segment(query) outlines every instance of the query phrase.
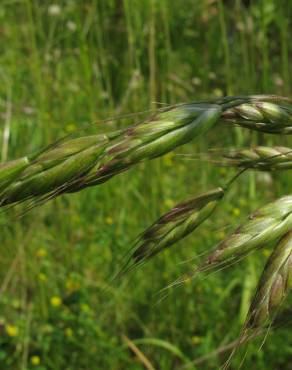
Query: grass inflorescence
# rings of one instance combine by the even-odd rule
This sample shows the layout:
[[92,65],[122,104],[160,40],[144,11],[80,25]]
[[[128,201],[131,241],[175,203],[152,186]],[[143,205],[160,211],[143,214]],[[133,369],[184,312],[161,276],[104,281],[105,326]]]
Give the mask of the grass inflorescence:
[[[111,180],[82,191],[77,184],[91,166],[91,162],[74,161],[87,146],[110,142],[102,135],[118,136],[109,138],[112,143],[135,122],[148,121],[176,103],[193,101],[202,104],[216,104],[230,113],[206,133],[176,148],[185,156],[195,156],[215,148],[223,148],[213,159],[223,162],[229,147],[239,150],[261,147],[291,147],[291,137],[281,123],[280,133],[264,135],[264,131],[245,129],[244,124],[272,131],[271,115],[259,125],[253,119],[234,112],[235,104],[260,105],[253,101],[245,101],[243,93],[291,95],[291,6],[289,1],[199,1],[187,0],[183,2],[143,0],[67,1],[3,0],[0,5],[1,34],[0,135],[2,168],[0,178],[1,207],[0,310],[0,368],[60,370],[66,368],[135,369],[144,366],[157,369],[218,369],[228,351],[232,347],[249,309],[264,262],[276,242],[267,244],[242,262],[221,273],[204,275],[202,280],[189,280],[183,289],[172,290],[170,297],[157,305],[153,292],[159,291],[177,276],[187,271],[190,261],[199,260],[243,222],[246,216],[264,204],[291,192],[291,170],[258,172],[264,161],[252,171],[246,170],[220,200],[216,211],[175,247],[166,248],[113,286],[109,278],[121,265],[120,260],[128,251],[133,252],[133,240],[157,220],[180,204],[218,186],[224,187],[236,173],[247,166],[215,168],[211,161],[185,161],[171,152],[154,160],[139,160],[117,176],[118,166],[111,162]],[[291,330],[289,326],[291,295],[287,295],[282,310],[272,312],[273,324],[263,348],[258,351],[260,337],[250,342],[243,368],[263,370],[290,367]],[[28,191],[20,181],[20,200],[4,206],[3,191],[21,179],[29,184]],[[286,107],[290,101],[269,96],[264,102]],[[14,221],[15,211],[27,214],[11,223],[9,209]],[[234,368],[240,367],[241,355],[231,361]],[[29,209],[46,202],[45,206],[26,213]],[[237,99],[223,98],[237,94]],[[98,179],[95,171],[90,180]]]
[[[289,134],[292,122],[292,109],[289,99],[275,96],[255,96],[229,97],[212,102],[184,104],[163,110],[149,119],[125,129],[108,134],[85,136],[73,139],[62,140],[37,153],[2,165],[0,169],[2,206],[22,202],[49,194],[53,197],[60,194],[75,192],[89,186],[97,185],[130,168],[139,162],[159,157],[211,130],[223,119],[248,128],[275,134]],[[202,223],[210,217],[228,189],[243,171],[250,169],[273,170],[281,165],[281,169],[291,169],[291,151],[286,148],[259,147],[249,150],[237,150],[225,156],[231,164],[244,168],[225,187],[215,189],[179,204],[162,216],[140,235],[130,256],[133,268],[179,241],[192,232]],[[292,229],[292,196],[286,196],[261,208],[250,216],[247,222],[239,227],[219,244],[203,263],[196,268],[194,274],[237,262],[252,251],[278,239]]]

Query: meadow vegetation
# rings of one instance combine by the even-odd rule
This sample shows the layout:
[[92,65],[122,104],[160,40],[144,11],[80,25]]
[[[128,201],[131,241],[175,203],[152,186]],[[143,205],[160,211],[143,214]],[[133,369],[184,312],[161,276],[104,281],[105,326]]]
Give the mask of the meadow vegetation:
[[[274,153],[292,146],[291,135],[274,135],[223,125],[213,128],[204,136],[152,161],[143,162],[105,183],[74,194],[64,195],[30,211],[23,218],[13,211],[0,213],[0,368],[12,370],[171,369],[218,369],[227,357],[245,322],[258,280],[274,246],[269,244],[239,263],[200,279],[188,279],[181,287],[169,291],[166,298],[160,291],[173,281],[187,272],[194,261],[224,239],[256,209],[292,191],[292,171],[249,171],[243,174],[221,201],[220,208],[194,233],[114,282],[113,277],[120,271],[137,235],[177,204],[193,196],[226,184],[237,172],[238,163],[247,153],[235,153],[233,148],[268,145]],[[220,98],[227,95],[274,94],[291,97],[291,33],[292,5],[290,1],[280,0],[186,0],[182,1],[160,0],[94,0],[74,1],[2,0],[0,6],[0,57],[1,161],[18,158],[79,129],[86,129],[95,134],[118,130],[141,120],[165,105]],[[264,335],[258,335],[232,359],[231,369],[237,369],[244,355],[243,369],[292,369],[291,294],[285,301],[260,350]],[[222,161],[235,168],[223,166],[210,148],[229,153]],[[281,259],[284,241],[275,253]],[[266,151],[258,149],[252,155],[266,155]],[[106,120],[119,115],[127,115],[120,119]]]

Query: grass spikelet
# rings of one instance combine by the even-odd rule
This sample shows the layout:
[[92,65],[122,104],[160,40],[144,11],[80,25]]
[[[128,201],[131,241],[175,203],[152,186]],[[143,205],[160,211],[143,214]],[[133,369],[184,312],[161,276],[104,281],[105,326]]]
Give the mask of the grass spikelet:
[[244,168],[255,169],[265,171],[271,171],[292,169],[292,149],[290,148],[277,146],[277,147],[256,146],[258,147],[243,149],[234,149],[227,152],[223,154],[224,158],[223,165]]
[[26,177],[15,182],[2,194],[2,205],[23,201],[32,197],[37,197],[53,191],[70,181],[76,180],[80,177],[94,165],[98,159],[98,157],[103,150],[103,148],[92,147],[81,152],[81,154],[77,154],[72,156],[58,164],[46,170],[41,171],[31,176]]
[[[50,199],[62,193],[76,192],[84,188],[102,183],[142,161],[156,158],[165,154],[205,133],[215,125],[220,119],[231,121],[253,129],[257,127],[264,132],[281,133],[287,133],[291,123],[292,106],[290,100],[283,97],[265,96],[242,96],[228,97],[208,102],[183,104],[171,107],[159,112],[149,119],[126,129],[106,134],[86,136],[62,140],[39,152],[0,167],[0,206],[18,203],[44,195]],[[258,153],[263,156],[263,150],[259,149]],[[281,164],[284,168],[287,164]]]
[[0,164],[0,192],[17,178],[29,165],[29,160],[27,157],[23,157],[18,159],[7,162],[6,163]]
[[[95,135],[72,139],[61,143],[42,152],[38,155],[34,155],[31,162],[20,176],[13,176],[3,170],[2,174],[3,182],[2,192],[0,199],[2,206],[23,201],[49,193],[56,194],[78,191],[86,187],[102,183],[139,162],[148,159],[152,159],[166,153],[204,133],[218,121],[221,113],[221,107],[213,104],[197,104],[193,103],[175,107],[159,113],[147,121],[123,131],[113,135]],[[5,182],[6,177],[11,182]]]
[[126,263],[117,276],[121,276],[124,272],[129,271],[147,261],[156,255],[184,238],[196,229],[208,218],[212,215],[221,199],[223,198],[225,191],[220,187],[201,194],[184,202],[178,204],[158,219],[139,236],[130,251]]
[[250,218],[233,233],[221,242],[198,268],[196,272],[212,269],[216,269],[220,266],[238,261],[252,251],[261,247],[266,243],[271,242],[282,236],[290,230],[292,226],[292,196],[285,196],[260,208],[260,209],[248,217]]
[[291,101],[276,103],[277,102],[272,102],[264,96],[263,97],[257,96],[259,97],[251,97],[250,101],[231,108],[222,113],[222,117],[223,121],[230,122],[250,129],[273,134],[292,134],[292,105]]
[[[186,104],[167,111],[160,113],[148,123],[147,122],[129,129],[124,138],[118,140],[118,143],[113,143],[107,150],[107,156],[104,157],[102,164],[98,164],[88,175],[84,181],[84,186],[92,186],[98,184],[140,162],[148,159],[153,159],[165,154],[203,134],[213,126],[219,119],[221,112],[221,107],[214,105],[204,105],[203,104]],[[152,121],[156,126],[154,137],[152,134],[148,137],[147,128],[149,124],[149,132],[153,131]],[[138,139],[138,134],[141,129],[142,135]]]
[[230,355],[222,368],[225,370],[229,368],[231,361],[239,347],[246,342],[246,339],[259,334],[264,331],[268,332],[276,315],[292,286],[292,228],[285,234],[284,234],[269,257],[257,286],[255,295],[251,303],[247,317],[236,345],[231,352]]
[[275,313],[282,303],[292,285],[292,229],[285,235],[284,235],[273,251],[267,262],[264,270],[257,287],[255,296],[251,304],[246,325],[247,328],[255,328],[260,327],[268,323],[272,318],[273,313]]
[[138,240],[138,244],[132,256],[135,262],[148,259],[182,239],[193,231],[213,213],[218,203],[224,195],[224,190],[221,188],[217,188],[202,194],[185,202],[177,204],[175,207],[161,217],[142,233]]

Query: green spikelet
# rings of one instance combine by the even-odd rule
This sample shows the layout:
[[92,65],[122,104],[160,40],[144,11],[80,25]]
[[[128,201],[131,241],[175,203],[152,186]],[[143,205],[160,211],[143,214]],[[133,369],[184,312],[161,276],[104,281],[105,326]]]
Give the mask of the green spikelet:
[[36,197],[56,190],[62,192],[62,186],[65,186],[73,181],[77,182],[95,164],[104,149],[103,147],[92,147],[77,154],[71,156],[60,163],[48,169],[13,183],[2,195],[2,204],[4,205],[25,200],[32,197]]
[[273,147],[257,146],[257,147],[245,149],[233,149],[228,152],[224,153],[224,160],[220,163],[224,166],[230,166],[244,168],[248,168],[260,170],[265,171],[270,171],[285,170],[292,169],[292,149],[285,147]]
[[171,210],[158,219],[155,223],[142,233],[138,240],[137,244],[133,253],[132,258],[137,262],[148,259],[159,253],[185,237],[193,231],[213,213],[218,203],[224,195],[224,190],[221,188],[217,188],[177,205]]
[[[138,138],[139,127],[134,127],[128,131],[124,139],[118,138],[118,143],[113,143],[106,150],[106,154],[103,158],[88,174],[84,180],[83,187],[95,185],[102,182],[142,161],[152,159],[160,156],[173,150],[177,147],[186,143],[205,133],[218,121],[221,113],[221,107],[214,105],[191,104],[189,105],[184,105],[174,108],[174,112],[168,110],[167,114],[161,113],[155,118],[156,126],[162,125],[165,129],[165,118],[168,126],[166,131],[164,130],[155,132],[155,137],[146,135],[147,129],[147,123],[141,124],[143,134]],[[154,130],[150,121],[150,131]]]
[[199,270],[214,268],[226,263],[235,262],[253,250],[262,247],[265,243],[273,241],[282,236],[290,230],[292,226],[292,196],[285,196],[261,208],[256,212],[250,216],[246,223],[242,225],[233,233],[220,243],[201,266],[199,266]]
[[279,102],[274,98],[275,102],[271,102],[272,99],[266,97],[257,96],[259,97],[251,97],[249,102],[243,103],[226,110],[222,114],[222,120],[224,121],[233,123],[250,129],[273,134],[292,134],[292,104],[290,100]]
[[18,159],[1,164],[0,165],[0,192],[13,182],[29,165],[29,160],[26,156],[22,158]]
[[268,260],[257,287],[255,296],[251,304],[246,326],[249,328],[253,328],[262,326],[269,322],[272,318],[273,313],[278,309],[285,298],[289,290],[292,286],[292,228],[280,241],[272,253]]

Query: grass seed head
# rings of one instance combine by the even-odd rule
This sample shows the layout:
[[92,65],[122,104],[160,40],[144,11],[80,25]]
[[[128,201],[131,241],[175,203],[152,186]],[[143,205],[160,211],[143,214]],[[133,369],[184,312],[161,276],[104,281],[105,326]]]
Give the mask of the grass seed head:
[[[221,106],[212,104],[193,104],[184,104],[161,112],[149,120],[122,131],[114,132],[110,134],[86,136],[62,141],[39,152],[30,156],[30,163],[23,163],[23,159],[3,166],[0,170],[0,184],[2,192],[0,198],[1,206],[18,202],[52,193],[56,195],[61,193],[78,191],[83,188],[104,182],[137,163],[141,161],[158,157],[190,141],[210,129],[219,119],[221,112]],[[20,172],[18,163],[24,166]]]
[[[131,128],[122,136],[108,146],[105,151],[106,155],[96,165],[88,174],[84,179],[85,186],[92,186],[103,182],[138,163],[142,161],[149,160],[163,155],[203,134],[213,126],[219,119],[221,113],[221,109],[218,105],[204,104],[197,104],[186,104],[161,113],[150,120]],[[153,128],[153,122],[155,122],[156,129]],[[147,131],[149,126],[149,132]]]
[[[216,124],[220,118],[237,122],[250,128],[259,127],[264,131],[278,133],[282,132],[291,126],[291,115],[292,107],[291,102],[286,99],[272,96],[241,96],[237,97],[226,97],[212,102],[183,104],[172,107],[158,113],[146,121],[123,130],[116,131],[108,134],[85,136],[78,138],[71,138],[60,141],[38,152],[17,161],[0,167],[0,204],[5,205],[49,194],[51,198],[61,193],[78,191],[88,186],[99,184],[128,169],[139,162],[159,157],[192,140],[204,134]],[[287,164],[280,163],[284,168]],[[258,155],[264,155],[258,151]]]

